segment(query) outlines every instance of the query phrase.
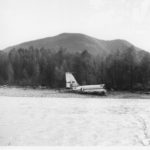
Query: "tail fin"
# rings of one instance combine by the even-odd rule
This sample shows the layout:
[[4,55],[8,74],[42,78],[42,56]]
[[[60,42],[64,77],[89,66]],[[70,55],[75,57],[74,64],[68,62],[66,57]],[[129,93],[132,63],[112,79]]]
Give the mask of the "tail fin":
[[73,88],[78,86],[79,85],[76,80],[72,74],[73,73],[67,72],[66,73],[66,88]]

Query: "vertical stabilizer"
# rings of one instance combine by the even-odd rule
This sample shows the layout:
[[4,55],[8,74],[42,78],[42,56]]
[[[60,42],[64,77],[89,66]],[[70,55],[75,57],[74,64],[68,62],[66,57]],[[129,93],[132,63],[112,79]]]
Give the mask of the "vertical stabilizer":
[[73,73],[67,72],[66,73],[66,88],[74,88],[78,86],[79,85],[76,80],[72,74]]

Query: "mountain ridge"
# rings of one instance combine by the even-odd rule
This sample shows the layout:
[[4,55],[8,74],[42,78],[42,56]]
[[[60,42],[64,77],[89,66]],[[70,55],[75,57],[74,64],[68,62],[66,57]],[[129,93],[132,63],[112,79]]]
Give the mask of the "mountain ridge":
[[95,54],[107,53],[113,51],[117,49],[121,49],[122,51],[132,46],[136,48],[138,50],[143,50],[139,48],[127,41],[122,39],[106,40],[97,39],[97,38],[85,34],[79,33],[62,33],[51,37],[47,37],[39,39],[28,41],[18,44],[3,49],[3,51],[9,52],[10,50],[15,48],[16,49],[23,48],[27,49],[30,47],[38,48],[38,49],[42,48],[49,49],[58,50],[61,48],[65,48],[70,52],[80,52],[84,50],[88,50],[90,53]]

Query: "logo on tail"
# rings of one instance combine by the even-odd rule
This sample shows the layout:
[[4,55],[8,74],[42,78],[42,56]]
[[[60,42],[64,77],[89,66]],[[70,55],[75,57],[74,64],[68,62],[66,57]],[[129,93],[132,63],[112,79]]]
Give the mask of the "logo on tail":
[[73,88],[71,89],[78,87],[76,86],[80,86],[79,85],[76,80],[72,74],[73,73],[67,72],[66,73],[66,88]]

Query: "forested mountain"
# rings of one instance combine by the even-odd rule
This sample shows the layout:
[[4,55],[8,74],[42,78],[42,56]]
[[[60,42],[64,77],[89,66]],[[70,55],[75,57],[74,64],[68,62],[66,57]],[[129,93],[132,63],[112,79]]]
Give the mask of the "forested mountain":
[[0,52],[0,84],[18,85],[22,85],[39,86],[39,85],[51,87],[65,87],[65,72],[68,71],[73,72],[80,84],[94,84],[105,83],[108,89],[123,90],[146,90],[150,89],[150,53],[140,49],[128,42],[123,40],[115,40],[109,41],[99,40],[95,38],[85,35],[81,34],[70,34],[65,33],[52,37],[51,37],[24,43],[14,46],[8,48]]
[[133,45],[124,40],[114,40],[110,41],[100,40],[83,34],[75,33],[63,33],[56,36],[50,37],[32,41],[27,42],[19,44],[15,46],[10,47],[5,49],[5,51],[8,51],[14,48],[17,49],[21,48],[28,49],[31,47],[33,47],[36,49],[45,48],[43,49],[48,49],[52,50],[56,52],[59,51],[60,47],[65,48],[66,48],[68,52],[74,53],[77,52],[81,52],[86,49],[89,53],[93,54],[108,53],[113,51],[117,49],[125,50],[128,46],[129,47]]

